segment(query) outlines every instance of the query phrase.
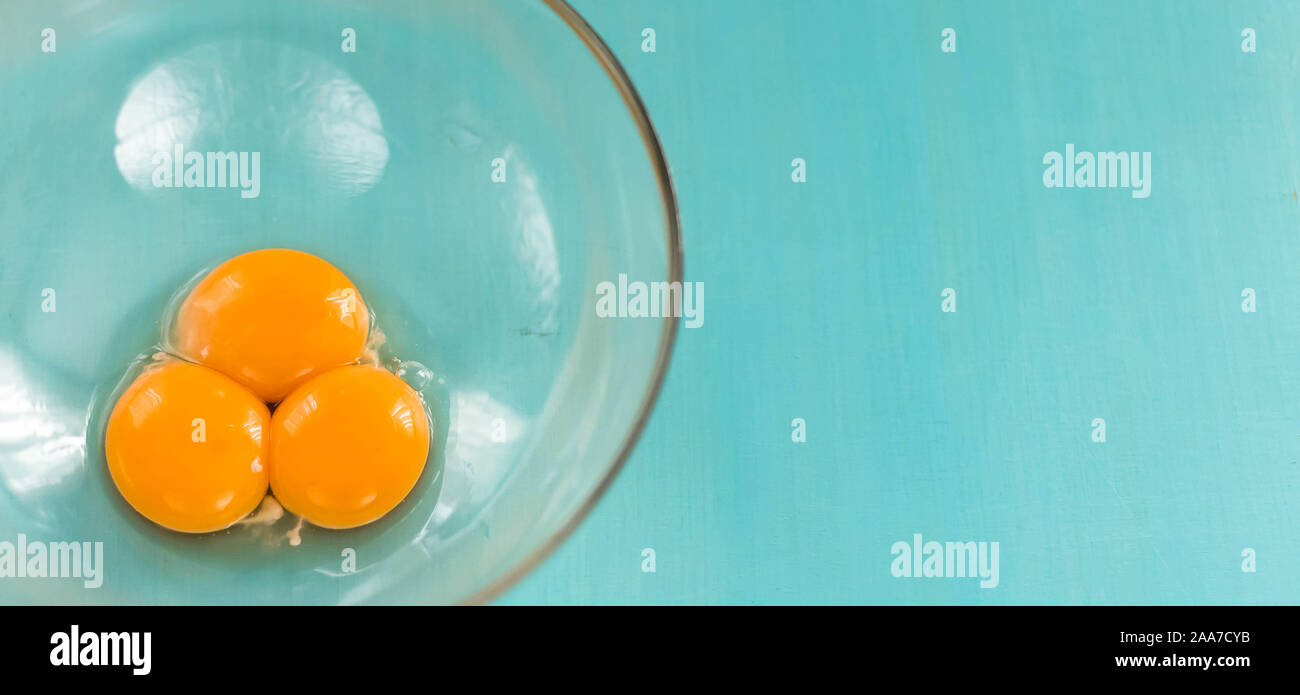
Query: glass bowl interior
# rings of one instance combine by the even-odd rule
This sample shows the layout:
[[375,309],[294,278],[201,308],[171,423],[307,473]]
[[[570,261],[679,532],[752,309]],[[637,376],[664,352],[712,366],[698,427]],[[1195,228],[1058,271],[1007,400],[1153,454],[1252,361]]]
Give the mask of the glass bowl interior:
[[[52,3],[25,0],[6,4],[0,35],[0,240],[0,303],[0,542],[103,542],[102,584],[93,590],[75,578],[20,579],[0,585],[4,603],[446,603],[488,600],[548,553],[592,505],[627,455],[655,399],[675,334],[674,319],[604,319],[594,309],[598,282],[681,280],[675,206],[659,146],[621,69],[577,15],[561,2],[260,2],[185,3],[159,2]],[[135,361],[158,346],[170,297],[196,273],[240,252],[268,247],[298,248],[321,256],[349,274],[374,312],[389,355],[423,364],[434,376],[424,393],[436,433],[429,465],[412,495],[382,521],[347,532],[301,527],[290,517],[194,537],[160,529],[136,514],[114,489],[104,461],[103,432],[115,389]],[[211,170],[211,152],[245,156],[222,186],[216,176],[186,177],[192,152]],[[169,178],[164,151],[180,165]]]

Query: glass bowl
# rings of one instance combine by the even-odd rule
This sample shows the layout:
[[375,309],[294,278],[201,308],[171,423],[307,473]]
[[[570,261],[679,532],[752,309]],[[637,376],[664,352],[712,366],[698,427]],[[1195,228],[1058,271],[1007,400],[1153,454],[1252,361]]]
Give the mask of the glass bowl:
[[[590,511],[628,456],[654,404],[674,344],[675,318],[600,318],[595,310],[599,282],[682,280],[682,260],[676,208],[665,160],[645,110],[619,62],[583,19],[562,0],[501,2],[266,2],[178,3],[155,0],[89,3],[6,2],[0,29],[0,287],[0,542],[19,548],[86,548],[82,565],[0,580],[0,603],[322,604],[484,602],[499,594],[549,554]],[[437,437],[417,490],[381,521],[351,531],[329,531],[270,514],[213,534],[189,535],[163,530],[136,514],[114,489],[104,461],[103,429],[119,381],[160,343],[168,299],[196,273],[244,251],[277,246],[316,253],[344,271],[357,285],[387,338],[385,358],[427,366],[426,399]],[[186,167],[171,178],[163,151]],[[212,156],[227,151],[245,157],[241,165]]]

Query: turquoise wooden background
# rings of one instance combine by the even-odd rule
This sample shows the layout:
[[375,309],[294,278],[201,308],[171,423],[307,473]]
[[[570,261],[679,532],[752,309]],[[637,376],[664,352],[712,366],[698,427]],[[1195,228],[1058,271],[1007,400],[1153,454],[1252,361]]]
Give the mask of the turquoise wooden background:
[[[708,285],[705,326],[684,330],[654,419],[616,486],[574,536],[501,603],[1294,603],[1300,600],[1300,209],[1299,74],[1300,6],[1293,2],[911,2],[732,0],[576,0],[575,5],[613,48],[640,89],[662,138],[680,195],[688,278]],[[929,540],[999,541],[1000,585],[981,590],[974,580],[892,578],[890,546],[918,532]],[[1069,143],[1084,151],[1152,151],[1151,196],[1134,200],[1125,189],[1047,189],[1042,156]],[[942,289],[957,290],[957,313],[940,312]],[[791,442],[791,419],[807,420],[807,443]],[[957,53],[939,50],[944,27],[957,31]],[[807,160],[807,183],[790,180],[795,156]],[[656,53],[642,53],[641,31],[656,30]],[[1092,442],[1093,418],[1105,418],[1107,442]],[[656,550],[656,572],[641,572],[643,548]],[[1242,30],[1256,30],[1257,52],[1242,52]],[[1256,291],[1257,312],[1242,312],[1244,288]],[[1257,572],[1242,572],[1246,548],[1256,552]]]

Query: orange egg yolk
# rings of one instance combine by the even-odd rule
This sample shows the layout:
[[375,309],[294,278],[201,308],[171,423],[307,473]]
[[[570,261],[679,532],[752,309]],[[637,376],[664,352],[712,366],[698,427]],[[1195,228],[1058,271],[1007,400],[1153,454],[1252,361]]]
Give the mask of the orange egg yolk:
[[178,309],[172,339],[179,355],[215,369],[246,385],[266,402],[278,402],[297,386],[322,371],[358,360],[365,347],[369,329],[369,312],[354,284],[339,270],[322,259],[307,253],[283,248],[248,252],[222,263],[195,286]]
[[271,421],[270,484],[273,494],[286,509],[321,527],[339,529],[365,525],[388,513],[413,489],[425,465],[429,450],[429,427],[423,405],[415,391],[395,375],[370,366],[348,366],[329,371],[304,383],[277,406]]
[[106,455],[112,479],[128,503],[141,514],[159,525],[181,532],[200,533],[224,529],[254,510],[265,496],[268,485],[268,440],[270,414],[264,402],[243,386],[212,369],[175,360],[170,360],[148,367],[123,393],[110,414],[106,436]]

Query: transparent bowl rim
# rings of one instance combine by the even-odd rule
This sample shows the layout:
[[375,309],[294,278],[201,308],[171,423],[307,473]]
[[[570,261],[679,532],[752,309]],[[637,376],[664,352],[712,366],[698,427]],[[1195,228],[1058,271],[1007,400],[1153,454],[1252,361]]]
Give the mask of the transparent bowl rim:
[[[509,569],[458,603],[476,605],[490,602],[501,595],[539,565],[569,537],[598,503],[622,469],[645,428],[660,392],[672,354],[678,328],[678,318],[664,317],[653,370],[644,392],[634,421],[596,487],[558,530]],[[583,42],[617,89],[637,127],[656,177],[664,214],[669,282],[681,282],[683,277],[683,257],[678,206],[667,163],[657,134],[642,100],[623,67],[603,40],[583,17],[565,0],[540,0],[554,12]]]

